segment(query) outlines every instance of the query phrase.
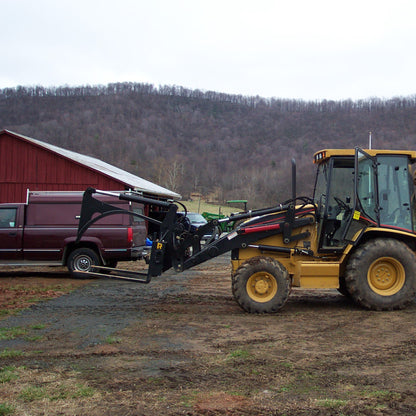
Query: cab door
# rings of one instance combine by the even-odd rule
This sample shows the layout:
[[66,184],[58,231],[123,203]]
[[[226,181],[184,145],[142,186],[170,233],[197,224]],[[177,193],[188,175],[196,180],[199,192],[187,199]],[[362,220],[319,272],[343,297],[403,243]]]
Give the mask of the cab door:
[[378,187],[377,174],[377,159],[369,155],[360,148],[356,148],[355,157],[355,194],[356,192],[355,205],[356,217],[359,216],[378,226],[380,225],[379,212]]
[[0,260],[12,262],[18,260],[22,260],[23,253],[22,250],[23,228],[23,208],[18,206],[8,206],[6,207],[0,207]]
[[390,227],[402,229],[409,232],[413,232],[411,203],[412,189],[412,181],[410,164],[407,156],[403,155],[379,155],[377,158],[377,172],[379,201],[380,223],[380,227]]
[[356,147],[354,162],[354,187],[353,208],[350,213],[347,223],[345,225],[341,239],[345,245],[356,240],[360,233],[368,227],[380,225],[380,214],[378,184],[377,177],[378,173],[377,170],[378,166],[377,159],[371,156],[361,149]]
[[321,166],[321,170],[325,168],[325,175],[321,175],[321,181],[327,182],[327,188],[325,191],[321,185],[321,188],[318,205],[318,213],[320,220],[319,233],[320,237],[319,242],[319,248],[320,252],[335,252],[340,251],[346,246],[345,235],[348,226],[353,212],[354,182],[354,160],[353,156],[343,157],[332,157],[328,166]]

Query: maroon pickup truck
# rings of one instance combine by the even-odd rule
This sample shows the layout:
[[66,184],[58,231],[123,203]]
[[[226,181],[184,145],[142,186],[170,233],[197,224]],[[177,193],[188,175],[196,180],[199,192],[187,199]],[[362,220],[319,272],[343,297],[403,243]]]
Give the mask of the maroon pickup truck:
[[[27,203],[18,203],[0,204],[0,265],[30,266],[37,265],[66,265],[71,272],[75,270],[89,270],[92,265],[107,265],[113,268],[120,261],[136,260],[144,255],[147,231],[145,221],[136,216],[117,214],[102,218],[89,228],[80,241],[76,243],[78,225],[81,207],[82,192],[28,192]],[[142,215],[145,207],[141,204],[128,202],[107,196],[100,196],[99,200]]]

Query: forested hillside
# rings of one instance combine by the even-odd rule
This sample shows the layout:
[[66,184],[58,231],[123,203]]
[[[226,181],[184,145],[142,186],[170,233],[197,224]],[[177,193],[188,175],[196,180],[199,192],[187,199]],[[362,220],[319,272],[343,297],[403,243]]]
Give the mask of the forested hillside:
[[7,129],[78,152],[94,156],[180,193],[185,197],[195,191],[207,194],[216,194],[220,202],[229,199],[248,199],[250,208],[265,206],[282,201],[290,196],[290,172],[291,158],[296,158],[298,169],[298,194],[310,195],[313,188],[313,153],[322,148],[334,148],[367,147],[369,131],[372,131],[373,147],[416,149],[416,96],[384,100],[380,99],[308,102],[299,100],[269,99],[231,95],[167,86],[156,87],[148,84],[122,83],[105,86],[63,87],[52,88],[36,87],[21,87],[0,90],[0,129]]

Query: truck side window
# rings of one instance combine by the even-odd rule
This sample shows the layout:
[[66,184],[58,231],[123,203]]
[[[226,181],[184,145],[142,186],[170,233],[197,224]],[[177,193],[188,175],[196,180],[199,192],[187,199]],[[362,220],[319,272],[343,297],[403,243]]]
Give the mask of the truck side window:
[[3,228],[12,228],[16,227],[16,208],[1,208],[0,211],[0,227]]

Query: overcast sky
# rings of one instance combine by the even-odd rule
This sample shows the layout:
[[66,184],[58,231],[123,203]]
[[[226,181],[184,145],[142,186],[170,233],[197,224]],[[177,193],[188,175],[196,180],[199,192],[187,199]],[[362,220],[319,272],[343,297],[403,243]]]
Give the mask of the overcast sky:
[[388,98],[416,94],[416,2],[412,0],[273,0],[82,0],[0,0],[2,34],[0,38],[0,88],[28,85],[64,86],[107,84],[113,82],[137,82],[157,85],[176,85],[194,89],[266,97],[311,99],[356,99],[372,97]]

